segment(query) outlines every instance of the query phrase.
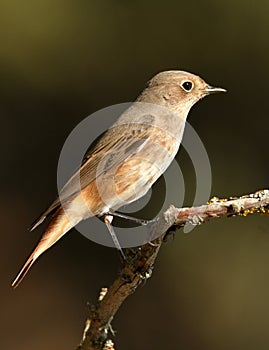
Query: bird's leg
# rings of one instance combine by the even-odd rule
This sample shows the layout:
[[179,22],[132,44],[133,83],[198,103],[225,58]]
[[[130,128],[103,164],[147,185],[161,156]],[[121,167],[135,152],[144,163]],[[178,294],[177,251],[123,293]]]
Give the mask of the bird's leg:
[[[120,213],[116,212],[109,212],[109,215],[121,218],[132,221],[141,225],[142,226],[146,226],[151,223],[155,222],[155,219],[151,220],[148,220],[136,218]],[[149,240],[146,242],[153,247],[157,246],[157,245],[153,243]]]
[[109,214],[105,214],[107,215],[104,215],[104,221],[108,229],[112,239],[115,246],[120,252],[124,260],[126,259],[125,255],[121,247],[114,230],[112,225],[113,217],[113,216]]
[[109,215],[125,219],[131,221],[132,221],[141,225],[141,226],[145,226],[151,221],[149,220],[141,219],[126,215],[122,213],[114,212],[109,212]]

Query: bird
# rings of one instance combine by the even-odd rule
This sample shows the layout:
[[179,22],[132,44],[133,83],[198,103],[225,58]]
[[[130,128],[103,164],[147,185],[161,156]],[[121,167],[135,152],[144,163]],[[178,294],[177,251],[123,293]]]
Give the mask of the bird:
[[14,289],[18,286],[36,260],[72,228],[81,221],[93,216],[102,217],[108,228],[116,248],[121,249],[113,230],[112,223],[114,216],[129,217],[116,212],[122,205],[131,203],[144,196],[156,181],[166,170],[178,152],[182,138],[187,117],[192,106],[201,99],[210,94],[227,91],[223,88],[211,86],[198,76],[194,74],[180,70],[170,70],[158,73],[150,80],[131,106],[119,116],[118,120],[107,130],[87,152],[79,168],[67,182],[59,193],[58,198],[41,215],[32,226],[31,230],[35,229],[50,215],[50,220],[46,229],[37,245],[12,283]]

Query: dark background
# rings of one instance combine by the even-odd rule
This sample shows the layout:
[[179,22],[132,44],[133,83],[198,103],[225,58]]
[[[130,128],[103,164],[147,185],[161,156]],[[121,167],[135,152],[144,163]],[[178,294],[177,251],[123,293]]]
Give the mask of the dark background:
[[[83,118],[97,110],[112,104],[133,100],[149,78],[159,71],[170,69],[182,69],[197,73],[210,83],[227,88],[229,93],[206,98],[192,109],[189,120],[199,134],[207,149],[211,161],[213,181],[212,194],[222,197],[249,193],[268,186],[268,101],[269,53],[268,22],[269,2],[264,0],[256,1],[135,1],[46,1],[2,1],[0,5],[0,44],[1,186],[1,291],[0,349],[74,349],[80,340],[86,316],[86,301],[95,302],[101,287],[108,286],[119,272],[120,267],[118,254],[115,250],[92,243],[74,230],[38,260],[21,286],[15,292],[10,286],[14,277],[41,235],[42,229],[29,233],[27,228],[40,212],[55,198],[57,161],[62,146],[69,133]],[[123,305],[112,324],[117,332],[116,343],[118,349],[197,349],[201,350],[232,349],[269,349],[268,323],[269,319],[269,244],[268,217],[252,217],[217,220],[198,227],[188,235],[178,231],[175,241],[164,245],[158,258],[152,278]],[[192,167],[183,151],[181,161],[187,187],[186,205],[191,205],[191,195],[195,181]]]

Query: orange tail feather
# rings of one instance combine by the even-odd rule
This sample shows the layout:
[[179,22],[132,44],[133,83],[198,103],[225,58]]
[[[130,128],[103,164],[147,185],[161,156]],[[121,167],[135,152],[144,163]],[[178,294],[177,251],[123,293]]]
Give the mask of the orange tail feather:
[[48,249],[53,245],[68,231],[74,226],[74,222],[70,223],[69,219],[61,208],[50,223],[46,231],[43,235],[41,239],[36,247],[30,256],[13,282],[12,287],[16,288],[20,283],[23,279],[37,258]]
[[28,259],[22,268],[19,273],[16,277],[12,284],[12,287],[15,288],[18,286],[25,276],[33,264],[36,259],[33,257],[33,253]]

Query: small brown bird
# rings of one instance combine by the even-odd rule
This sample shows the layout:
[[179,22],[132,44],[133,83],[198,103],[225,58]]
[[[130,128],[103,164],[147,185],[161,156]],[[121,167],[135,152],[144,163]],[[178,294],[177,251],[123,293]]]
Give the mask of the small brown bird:
[[82,220],[94,216],[103,217],[117,248],[121,249],[111,226],[113,216],[121,215],[114,212],[124,204],[130,203],[144,196],[158,178],[163,174],[174,158],[180,146],[187,116],[190,109],[197,101],[209,94],[227,91],[221,88],[212,87],[203,81],[200,77],[184,71],[166,71],[158,74],[151,79],[134,104],[122,114],[118,120],[97,142],[86,155],[79,171],[74,174],[59,193],[59,197],[40,217],[33,226],[32,230],[44,221],[49,214],[53,214],[48,226],[40,241],[11,285],[16,288],[38,257],[60,239],[68,231]]

